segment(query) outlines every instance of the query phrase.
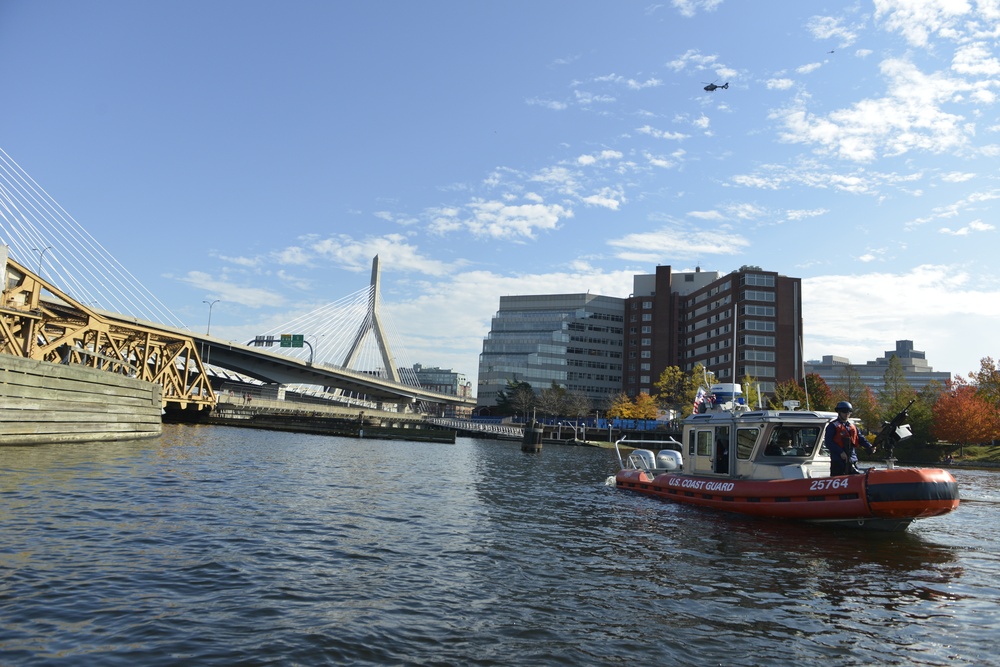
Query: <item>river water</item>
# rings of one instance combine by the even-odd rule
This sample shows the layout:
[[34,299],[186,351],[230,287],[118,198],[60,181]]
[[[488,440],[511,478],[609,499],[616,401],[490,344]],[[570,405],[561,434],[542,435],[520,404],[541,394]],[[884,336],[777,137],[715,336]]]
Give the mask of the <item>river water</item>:
[[951,515],[915,522],[906,533],[886,535],[744,519],[629,494],[604,485],[617,468],[613,450],[547,445],[540,454],[523,454],[518,443],[460,438],[454,445],[348,439],[220,427],[168,426],[157,440],[87,445],[0,448],[0,665],[761,665],[1000,665],[1000,537],[996,534],[1000,473],[956,470],[964,503]]

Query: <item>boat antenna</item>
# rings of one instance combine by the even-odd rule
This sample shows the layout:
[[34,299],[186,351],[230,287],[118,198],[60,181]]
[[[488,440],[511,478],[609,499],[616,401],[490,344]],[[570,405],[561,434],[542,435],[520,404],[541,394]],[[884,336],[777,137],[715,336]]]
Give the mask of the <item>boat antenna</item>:
[[732,350],[732,381],[735,383],[737,379],[736,374],[737,344],[737,309],[738,305],[734,295],[733,310],[733,327]]
[[807,379],[805,372],[804,361],[804,356],[802,348],[802,339],[801,333],[797,340],[797,343],[799,347],[799,358],[801,365],[801,371],[806,402],[806,411],[810,410],[810,403]]

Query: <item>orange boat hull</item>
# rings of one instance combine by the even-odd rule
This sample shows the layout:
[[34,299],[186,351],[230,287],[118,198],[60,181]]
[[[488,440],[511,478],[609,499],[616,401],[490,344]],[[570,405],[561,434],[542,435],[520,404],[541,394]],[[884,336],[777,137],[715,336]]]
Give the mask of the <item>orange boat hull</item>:
[[703,477],[666,473],[653,477],[641,470],[625,469],[616,474],[616,487],[673,501],[755,516],[808,521],[848,523],[862,525],[869,522],[891,529],[905,528],[912,520],[945,514],[957,508],[959,503],[957,483],[947,471],[935,469],[896,468],[891,470],[872,470],[860,475],[805,479],[750,480]]

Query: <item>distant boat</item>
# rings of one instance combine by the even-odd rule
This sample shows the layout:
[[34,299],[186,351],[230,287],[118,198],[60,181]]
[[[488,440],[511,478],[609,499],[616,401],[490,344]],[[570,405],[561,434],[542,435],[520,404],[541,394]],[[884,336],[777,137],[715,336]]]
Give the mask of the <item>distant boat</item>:
[[[660,452],[638,448],[623,459],[620,445],[627,444],[623,439],[615,443],[621,468],[613,479],[617,488],[678,502],[759,517],[886,530],[905,530],[913,520],[942,515],[955,510],[959,504],[958,484],[946,470],[896,467],[890,453],[886,468],[871,467],[858,474],[830,477],[830,455],[824,444],[825,427],[837,414],[793,409],[750,411],[740,404],[739,384],[713,387],[711,393],[730,400],[718,401],[707,413],[693,414],[684,421],[681,441],[637,442],[640,446],[661,445]],[[909,428],[895,420],[889,434],[889,447],[908,436]]]

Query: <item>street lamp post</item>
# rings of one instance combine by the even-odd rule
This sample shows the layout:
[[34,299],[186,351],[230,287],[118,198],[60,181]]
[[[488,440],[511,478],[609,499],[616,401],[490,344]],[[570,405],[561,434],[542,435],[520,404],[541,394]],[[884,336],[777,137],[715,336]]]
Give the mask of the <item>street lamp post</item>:
[[206,335],[210,335],[211,319],[213,306],[221,300],[217,299],[210,302],[210,301],[206,300],[202,302],[208,304],[209,308],[208,322],[207,327]]
[[40,279],[43,265],[43,260],[45,252],[52,249],[51,245],[46,247],[39,250],[38,248],[32,248],[32,250],[39,253],[38,276]]

